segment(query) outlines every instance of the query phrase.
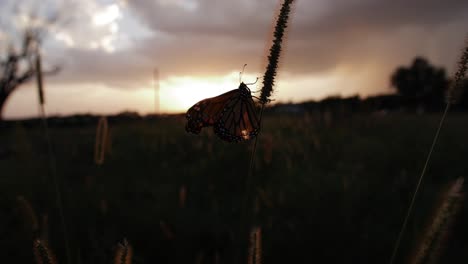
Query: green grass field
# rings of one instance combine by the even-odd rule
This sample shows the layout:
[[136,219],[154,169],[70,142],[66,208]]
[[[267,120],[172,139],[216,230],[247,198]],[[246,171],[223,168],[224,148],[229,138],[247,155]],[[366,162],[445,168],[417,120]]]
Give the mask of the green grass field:
[[[251,144],[230,144],[222,142],[209,129],[198,136],[187,134],[184,129],[185,118],[179,116],[153,120],[110,123],[111,147],[102,166],[93,163],[96,126],[51,127],[50,131],[55,157],[73,263],[111,263],[117,243],[125,237],[134,248],[134,263],[194,263],[202,258],[205,263],[213,263],[214,255],[218,255],[220,263],[232,263],[235,255],[246,242],[239,234],[242,204],[251,149]],[[262,227],[263,263],[387,263],[439,121],[440,114],[416,115],[393,114],[383,115],[361,115],[333,118],[311,114],[296,116],[275,114],[266,116],[259,139],[252,184],[256,194],[254,223]],[[17,196],[23,196],[29,201],[38,219],[41,235],[47,238],[60,263],[66,263],[65,248],[53,183],[48,164],[47,145],[40,126],[30,128],[19,122],[0,131],[0,141],[11,153],[0,160],[0,256],[4,263],[33,263],[31,220],[18,203]],[[451,114],[447,119],[431,161],[404,238],[397,263],[402,263],[413,251],[432,214],[440,193],[449,183],[468,172],[468,114]],[[467,243],[468,228],[457,224],[440,263],[455,263],[468,261]],[[468,207],[464,204],[456,222],[465,221]],[[185,207],[180,205],[180,188],[186,188]],[[46,215],[47,224],[40,223]]]

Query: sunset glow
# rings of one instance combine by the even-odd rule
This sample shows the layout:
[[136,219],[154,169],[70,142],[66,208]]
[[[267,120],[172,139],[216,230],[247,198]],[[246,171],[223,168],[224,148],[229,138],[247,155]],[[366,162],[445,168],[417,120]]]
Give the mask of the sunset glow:
[[[173,77],[161,82],[161,108],[166,110],[168,112],[183,112],[197,102],[203,99],[219,95],[228,91],[235,89],[239,86],[239,73],[235,72],[222,77],[203,78],[183,77]],[[255,79],[253,76],[244,76],[245,79],[250,80]]]
[[[216,1],[180,0],[132,1],[118,0],[93,0],[71,1],[46,0],[39,10],[33,0],[0,0],[0,39],[21,43],[22,29],[31,20],[26,14],[35,13],[34,24],[44,24],[44,19],[56,13],[60,19],[47,29],[41,47],[45,67],[60,66],[62,70],[56,75],[46,77],[45,87],[48,112],[63,115],[90,112],[98,114],[134,111],[142,114],[153,113],[157,107],[163,113],[181,113],[200,100],[218,95],[239,87],[239,72],[244,64],[248,64],[243,81],[250,82],[263,75],[266,52],[271,43],[272,16],[278,6],[278,1],[274,0],[240,2],[224,0]],[[468,21],[463,4],[443,4],[425,5],[418,1],[405,3],[380,1],[377,5],[369,1],[346,2],[320,1],[297,1],[290,25],[273,95],[274,103],[316,100],[331,96],[367,96],[394,92],[388,79],[397,67],[410,63],[415,56],[423,56],[436,66],[444,67],[448,74],[452,72],[464,35],[458,33]],[[5,106],[4,117],[8,119],[37,116],[36,90],[34,81],[30,81],[12,93]],[[154,66],[160,69],[159,104],[156,108],[155,93],[151,78]],[[8,46],[4,40],[0,45],[0,49],[5,50]],[[250,87],[254,91],[262,85],[258,84]]]

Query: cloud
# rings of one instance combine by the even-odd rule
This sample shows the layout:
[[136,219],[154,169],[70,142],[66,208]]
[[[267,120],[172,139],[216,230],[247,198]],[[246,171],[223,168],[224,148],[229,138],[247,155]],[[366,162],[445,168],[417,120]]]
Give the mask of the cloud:
[[[159,67],[163,78],[170,76],[199,76],[222,75],[240,69],[244,63],[250,64],[248,70],[260,75],[263,71],[272,28],[273,16],[278,7],[277,0],[253,1],[216,1],[204,0],[152,1],[138,0],[128,1],[125,5],[111,0],[105,5],[89,0],[79,2],[78,14],[87,14],[80,20],[76,14],[75,22],[67,28],[67,35],[58,35],[63,42],[81,42],[89,45],[75,45],[60,52],[54,51],[61,56],[51,55],[51,60],[57,59],[67,66],[59,81],[71,81],[103,82],[118,87],[131,87],[131,81],[138,83],[148,79],[152,68]],[[297,1],[294,8],[283,56],[281,71],[296,75],[326,74],[344,67],[350,72],[371,66],[380,67],[381,79],[387,79],[394,67],[408,62],[416,55],[427,56],[433,63],[452,67],[464,34],[459,32],[468,21],[464,15],[468,10],[468,2],[452,0],[442,2],[434,0],[422,1],[344,0],[322,1]],[[111,29],[95,27],[96,19],[109,26],[120,16],[125,16],[125,23],[118,23],[119,33],[111,36]],[[111,49],[112,53],[105,54],[106,40],[115,46],[122,42],[129,42],[121,49]],[[135,37],[131,32],[136,30],[148,32],[142,37]],[[101,48],[89,49],[94,44]],[[117,81],[125,84],[115,85]],[[134,23],[128,27],[129,21]]]
[[49,78],[52,83],[72,84],[79,83],[98,83],[115,88],[141,88],[142,85],[146,85],[145,81],[149,80],[153,69],[150,65],[152,64],[150,59],[139,55],[131,51],[122,51],[115,53],[109,53],[98,50],[89,49],[85,50],[81,49],[69,49],[61,55],[65,56],[62,62],[57,63],[62,69],[59,75]]
[[[426,1],[336,0],[334,1],[297,1],[292,18],[285,54],[284,70],[295,73],[308,74],[331,70],[343,64],[358,66],[379,61],[383,64],[393,65],[411,60],[415,55],[424,55],[438,59],[435,63],[450,64],[458,49],[453,49],[453,43],[460,46],[465,33],[461,25],[467,25],[468,2],[455,0],[443,1],[432,0]],[[197,1],[196,10],[183,8],[179,5],[166,6],[160,1],[133,0],[128,5],[147,27],[165,37],[155,37],[142,46],[140,52],[144,52],[159,59],[162,65],[171,69],[178,67],[181,74],[189,74],[193,71],[217,72],[230,70],[247,61],[261,60],[269,45],[264,42],[270,38],[272,15],[277,7],[277,1],[214,1],[203,0]],[[448,59],[441,58],[437,53],[444,53]]]

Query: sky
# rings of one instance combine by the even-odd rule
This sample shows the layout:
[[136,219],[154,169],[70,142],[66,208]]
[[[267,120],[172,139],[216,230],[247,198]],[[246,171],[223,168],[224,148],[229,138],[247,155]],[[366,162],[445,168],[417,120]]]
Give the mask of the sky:
[[[184,112],[197,101],[237,88],[239,84],[239,74],[243,65],[247,64],[241,81],[250,82],[262,76],[266,65],[266,57],[280,0],[105,0],[0,0],[0,54],[4,54],[8,46],[17,44],[26,25],[37,25],[46,29],[41,46],[44,67],[60,66],[61,70],[58,74],[45,77],[46,110],[51,115],[66,115],[79,113],[114,114],[124,111],[136,111],[142,114]],[[445,68],[449,76],[453,73],[468,31],[468,1],[450,0],[296,0],[292,11],[273,96],[276,102],[298,102],[321,99],[330,96],[369,96],[394,92],[389,80],[396,67],[409,65],[416,56],[424,56],[434,65]],[[35,81],[21,86],[10,96],[4,111],[4,118],[11,119],[38,116],[38,102]],[[46,25],[44,21],[51,17],[57,17],[54,23]],[[159,85],[158,100],[155,96],[155,82]],[[153,81],[155,69],[159,74],[158,82]],[[251,85],[252,90],[260,89],[260,85]]]

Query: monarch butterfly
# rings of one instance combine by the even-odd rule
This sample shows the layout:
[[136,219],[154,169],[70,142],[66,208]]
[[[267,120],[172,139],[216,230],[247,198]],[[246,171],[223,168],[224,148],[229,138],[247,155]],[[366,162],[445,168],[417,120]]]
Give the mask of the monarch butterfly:
[[251,91],[245,83],[241,82],[238,88],[215,97],[205,99],[195,104],[186,113],[187,122],[185,130],[198,135],[203,127],[213,126],[215,134],[223,140],[230,142],[240,142],[253,138],[258,134],[260,126],[255,107],[255,104],[252,98]]

